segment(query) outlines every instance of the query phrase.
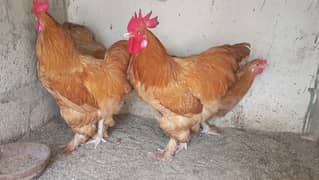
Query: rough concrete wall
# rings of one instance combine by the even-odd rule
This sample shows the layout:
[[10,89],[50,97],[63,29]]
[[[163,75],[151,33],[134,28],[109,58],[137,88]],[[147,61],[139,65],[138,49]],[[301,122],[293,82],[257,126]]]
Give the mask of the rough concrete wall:
[[[42,88],[38,82],[36,74],[36,63],[35,50],[36,32],[34,27],[35,23],[35,19],[31,10],[32,4],[32,0],[0,0],[1,5],[0,10],[0,96],[0,143],[8,141],[42,125],[57,114],[57,108],[52,98]],[[54,16],[61,20],[65,19],[66,15],[63,1],[52,1],[51,9]]]
[[[224,126],[231,126],[251,128],[270,131],[284,131],[301,132],[303,120],[309,98],[307,89],[313,78],[319,59],[318,55],[319,51],[319,0],[246,0],[242,1],[234,0],[225,1],[221,0],[168,0],[164,1],[154,0],[137,0],[133,1],[121,0],[97,1],[78,0],[71,1],[68,10],[69,20],[88,25],[104,43],[108,46],[115,41],[121,39],[127,25],[128,21],[135,11],[141,8],[145,11],[153,10],[153,14],[159,16],[160,25],[154,31],[159,38],[170,52],[177,55],[187,55],[200,52],[211,46],[226,43],[232,43],[247,41],[251,43],[253,52],[250,58],[263,57],[269,60],[270,65],[263,75],[257,78],[253,86],[244,99],[226,118],[217,120],[217,124]],[[153,111],[137,98],[132,95],[127,104],[131,106],[124,108],[135,115],[153,116]]]

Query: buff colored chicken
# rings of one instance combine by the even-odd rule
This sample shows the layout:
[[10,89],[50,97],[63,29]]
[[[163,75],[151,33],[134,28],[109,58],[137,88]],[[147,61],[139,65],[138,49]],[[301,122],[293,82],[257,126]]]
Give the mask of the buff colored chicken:
[[115,125],[115,122],[112,116],[120,111],[124,96],[130,92],[131,88],[126,77],[126,72],[128,65],[130,56],[127,50],[127,41],[119,41],[113,44],[107,51],[103,59],[97,59],[90,55],[81,54],[81,50],[77,49],[76,42],[77,38],[71,35],[66,27],[61,25],[51,16],[47,12],[49,5],[47,1],[33,0],[33,11],[37,19],[37,23],[36,27],[39,32],[36,44],[36,52],[38,60],[38,77],[42,84],[56,100],[60,108],[60,113],[75,134],[73,139],[65,146],[64,151],[66,153],[74,151],[79,145],[85,143],[89,138],[93,138],[92,142],[97,146],[107,135],[107,129]]
[[190,132],[198,132],[201,124],[211,117],[220,113],[226,112],[236,104],[251,85],[255,75],[262,72],[265,67],[266,61],[262,59],[257,59],[246,65],[241,70],[239,64],[243,58],[247,57],[250,52],[250,45],[246,43],[213,47],[199,54],[181,58],[169,56],[165,48],[157,37],[147,29],[154,28],[158,25],[157,17],[151,19],[151,12],[143,17],[140,10],[139,15],[135,14],[130,20],[127,27],[129,39],[128,42],[128,49],[132,56],[128,71],[129,78],[139,96],[141,97],[159,112],[161,116],[159,119],[160,127],[171,137],[165,149],[160,149],[152,154],[156,157],[163,160],[170,160],[174,154],[182,149],[186,149],[190,136]]

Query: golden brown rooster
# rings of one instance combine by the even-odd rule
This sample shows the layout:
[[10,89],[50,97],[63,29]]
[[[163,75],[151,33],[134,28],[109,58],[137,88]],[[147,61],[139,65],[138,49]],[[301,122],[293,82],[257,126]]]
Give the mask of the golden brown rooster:
[[261,71],[265,66],[264,60],[256,60],[238,73],[240,61],[250,54],[250,46],[247,42],[233,45],[225,45],[211,48],[197,55],[181,58],[169,56],[166,50],[160,41],[148,28],[155,28],[158,24],[157,17],[151,19],[151,12],[143,17],[140,10],[139,15],[135,14],[129,22],[127,27],[129,38],[128,49],[132,56],[128,70],[129,78],[138,94],[161,114],[159,120],[160,126],[165,132],[169,134],[170,139],[165,149],[152,153],[157,157],[164,160],[168,160],[177,152],[182,149],[187,147],[191,132],[198,132],[200,128],[200,124],[216,114],[236,104],[240,98],[238,98],[228,104],[227,98],[237,93],[237,88],[245,93],[250,86],[252,81],[246,78],[250,72],[255,73]]
[[[123,102],[123,97],[130,92],[130,86],[126,76],[126,72],[130,56],[127,50],[127,41],[119,41],[115,43],[110,47],[105,55],[104,59],[97,59],[92,56],[83,55],[76,47],[69,33],[52,17],[46,12],[50,6],[47,1],[33,0],[33,10],[37,19],[37,23],[36,27],[39,32],[36,47],[36,52],[38,59],[38,77],[42,84],[56,100],[60,108],[61,115],[75,134],[73,140],[65,146],[64,152],[70,152],[76,149],[77,146],[85,142],[88,138],[93,137],[93,141],[96,145],[103,141],[103,135],[107,137],[107,128],[114,126],[115,122],[112,116],[118,113]],[[96,126],[98,121],[98,129]]]

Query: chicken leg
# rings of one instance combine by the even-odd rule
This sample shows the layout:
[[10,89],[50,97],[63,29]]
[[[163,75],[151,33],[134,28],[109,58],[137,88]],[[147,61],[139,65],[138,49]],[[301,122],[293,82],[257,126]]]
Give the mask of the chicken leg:
[[177,140],[173,139],[175,138],[170,138],[170,139],[165,149],[157,149],[157,151],[153,152],[150,153],[151,156],[155,156],[154,157],[164,161],[170,160],[173,155],[174,157],[175,151],[176,153],[177,145],[178,145]]
[[95,144],[94,147],[95,148],[99,145],[101,141],[104,142],[105,142],[107,141],[103,139],[104,129],[104,119],[102,119],[98,121],[98,130],[97,134],[93,137],[94,138],[86,143],[89,144],[93,144],[91,143]]
[[218,127],[211,125],[210,125],[206,122],[201,122],[201,129],[202,127],[201,133],[203,134],[210,135],[214,135],[218,136],[222,133],[220,133],[220,129]]
[[84,143],[85,143],[85,142],[88,138],[84,135],[83,135],[76,133],[73,138],[69,143],[65,145],[61,145],[60,148],[63,148],[63,152],[67,154],[70,153],[75,150],[78,146]]

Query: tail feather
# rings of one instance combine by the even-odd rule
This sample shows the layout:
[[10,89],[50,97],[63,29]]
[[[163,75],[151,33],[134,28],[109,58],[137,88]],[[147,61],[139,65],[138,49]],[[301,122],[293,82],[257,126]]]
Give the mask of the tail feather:
[[236,60],[238,61],[236,62],[241,62],[245,57],[249,56],[251,50],[250,47],[251,47],[249,43],[244,42],[244,43],[235,44],[231,46],[231,49],[234,55]]
[[237,74],[238,79],[232,86],[228,91],[226,95],[223,98],[220,103],[221,106],[219,110],[215,115],[215,116],[219,117],[223,116],[232,109],[235,105],[239,103],[240,101],[247,92],[251,86],[255,78],[258,74],[262,73],[264,69],[267,65],[267,60],[263,59],[256,59],[247,63],[241,68]]

